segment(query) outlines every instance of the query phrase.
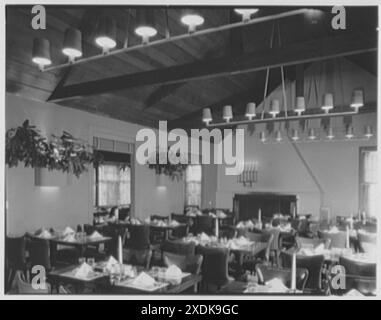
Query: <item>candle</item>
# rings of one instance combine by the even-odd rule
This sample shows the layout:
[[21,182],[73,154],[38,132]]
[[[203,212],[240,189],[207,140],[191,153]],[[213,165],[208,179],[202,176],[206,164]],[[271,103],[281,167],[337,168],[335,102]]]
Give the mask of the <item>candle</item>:
[[123,264],[123,252],[122,241],[121,236],[118,236],[118,260],[119,264]]
[[218,218],[215,218],[215,235],[218,239],[219,235],[219,222]]
[[346,248],[348,248],[349,250],[350,246],[349,233],[349,227],[347,224],[346,231]]
[[258,214],[258,222],[261,223],[262,222],[261,219],[261,210],[259,207]]
[[296,290],[296,253],[294,253],[292,254],[292,258],[291,275],[291,290]]
[[119,219],[119,208],[115,208],[114,214],[115,216],[115,220],[118,221]]

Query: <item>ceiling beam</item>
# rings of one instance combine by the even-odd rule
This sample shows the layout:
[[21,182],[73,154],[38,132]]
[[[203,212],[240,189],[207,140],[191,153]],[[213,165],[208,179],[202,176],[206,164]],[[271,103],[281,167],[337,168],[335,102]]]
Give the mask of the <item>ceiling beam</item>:
[[231,56],[184,64],[155,70],[129,74],[71,85],[66,86],[62,88],[51,97],[49,101],[55,102],[71,98],[85,96],[94,95],[106,92],[121,90],[130,88],[151,85],[158,85],[178,83],[194,80],[258,71],[267,68],[273,68],[282,65],[292,65],[357,54],[377,50],[377,33],[370,33],[366,35],[355,33],[343,33],[342,35],[313,40],[301,43],[290,44],[281,48],[271,49],[265,49],[260,51],[245,53],[239,56],[231,57]]

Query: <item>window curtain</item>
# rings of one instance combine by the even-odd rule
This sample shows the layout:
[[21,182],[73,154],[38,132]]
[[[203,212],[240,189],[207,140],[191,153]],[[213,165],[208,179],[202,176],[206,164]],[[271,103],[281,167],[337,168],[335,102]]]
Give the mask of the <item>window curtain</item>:
[[377,217],[377,210],[376,206],[377,198],[377,152],[374,150],[362,150],[361,155],[361,170],[360,193],[360,209],[365,212],[368,217]]
[[201,165],[189,165],[186,170],[185,175],[185,201],[186,206],[196,206],[201,207],[201,184],[202,172]]

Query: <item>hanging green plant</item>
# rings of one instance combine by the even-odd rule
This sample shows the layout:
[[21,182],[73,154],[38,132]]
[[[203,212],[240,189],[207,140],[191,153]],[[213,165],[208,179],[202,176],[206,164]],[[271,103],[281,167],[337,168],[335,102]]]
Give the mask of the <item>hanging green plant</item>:
[[[173,180],[180,181],[183,177],[185,171],[187,167],[187,164],[181,164],[183,163],[175,164],[171,163],[170,158],[171,160],[171,156],[170,152],[156,152],[156,156],[155,163],[148,163],[149,168],[154,170],[157,175],[163,174],[170,177]],[[160,164],[159,162],[160,158],[163,160],[163,157],[168,159],[166,164]],[[179,156],[179,154],[176,155]]]
[[10,167],[15,167],[19,165],[19,162],[24,163],[24,167],[34,167],[46,168],[50,170],[58,170],[69,173],[73,173],[77,177],[87,170],[87,166],[92,163],[97,164],[102,162],[101,155],[88,144],[82,140],[74,138],[70,133],[64,131],[60,137],[52,135],[50,141],[41,135],[39,131],[36,127],[29,124],[29,120],[26,120],[21,127],[9,129],[6,134],[6,164]]

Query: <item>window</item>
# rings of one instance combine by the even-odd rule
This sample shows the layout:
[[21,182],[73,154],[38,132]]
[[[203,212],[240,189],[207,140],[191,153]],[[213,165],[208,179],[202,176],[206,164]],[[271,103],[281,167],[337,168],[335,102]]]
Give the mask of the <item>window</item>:
[[104,207],[121,206],[129,206],[131,203],[131,179],[130,156],[129,154],[118,153],[101,151],[103,159],[102,163],[95,169],[95,205]]
[[196,206],[201,207],[201,187],[202,169],[201,165],[189,165],[186,170],[185,177],[185,206]]
[[366,147],[368,148],[361,148],[360,151],[360,210],[361,212],[365,211],[367,217],[376,217],[377,186],[377,153],[376,148]]

